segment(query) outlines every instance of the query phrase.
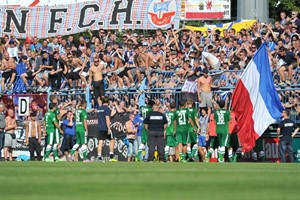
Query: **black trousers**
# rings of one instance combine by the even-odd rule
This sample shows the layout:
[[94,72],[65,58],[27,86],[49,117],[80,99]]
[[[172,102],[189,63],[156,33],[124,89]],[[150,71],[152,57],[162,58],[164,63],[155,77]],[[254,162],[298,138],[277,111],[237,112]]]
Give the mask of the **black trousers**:
[[165,139],[164,138],[163,131],[149,131],[148,136],[148,141],[147,143],[149,148],[149,152],[148,161],[153,161],[154,157],[155,146],[157,146],[157,149],[160,162],[161,161],[165,161],[164,156]]
[[50,85],[53,90],[59,90],[61,86],[62,75],[63,73],[61,72],[56,73],[58,74],[50,75],[50,73],[48,78],[49,78]]
[[2,158],[1,152],[4,147],[4,145],[5,133],[2,131],[0,131],[0,161]]
[[30,156],[30,160],[33,161],[35,160],[34,152],[36,152],[37,156],[37,160],[40,161],[42,160],[41,155],[41,147],[39,143],[38,144],[38,139],[30,137],[29,140],[29,148]]

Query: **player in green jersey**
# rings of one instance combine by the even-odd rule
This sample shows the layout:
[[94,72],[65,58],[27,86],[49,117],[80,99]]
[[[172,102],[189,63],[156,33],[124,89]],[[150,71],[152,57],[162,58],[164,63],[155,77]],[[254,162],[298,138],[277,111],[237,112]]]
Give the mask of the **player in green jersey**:
[[219,143],[218,154],[219,162],[224,162],[224,158],[226,147],[227,145],[228,147],[229,137],[228,130],[229,128],[230,114],[228,110],[224,109],[225,103],[225,101],[224,100],[220,100],[218,103],[218,104],[220,108],[217,110],[216,111],[214,115],[214,119],[216,122],[216,131]]
[[[198,143],[197,141],[198,133],[200,133],[200,127],[198,115],[197,109],[193,107],[193,100],[189,98],[187,101],[187,108],[189,111],[189,113],[190,117],[194,124],[194,126],[192,126],[189,122],[188,127],[188,133],[187,150],[188,158],[192,160],[196,159],[195,158],[195,155],[198,150]],[[193,143],[193,147],[191,150],[191,146]]]
[[[68,111],[69,110],[65,109],[66,107],[72,104],[72,102],[67,102],[61,105],[61,109],[59,109],[58,104],[59,104],[58,99],[58,97],[54,95],[51,95],[50,98],[50,102],[55,104],[55,112],[54,112],[58,121],[59,126],[60,125],[60,121],[61,119]],[[58,129],[56,129],[56,133],[54,134],[59,134],[58,131]]]
[[81,145],[81,149],[83,156],[83,161],[86,162],[87,154],[87,137],[88,133],[87,120],[87,113],[86,109],[87,103],[85,100],[82,100],[79,107],[76,111],[75,113],[75,117],[76,129],[75,127],[76,135],[76,144],[72,147],[71,156],[73,156],[76,150],[78,150]]
[[189,123],[193,126],[195,125],[190,117],[188,109],[185,108],[185,101],[180,101],[179,106],[180,104],[180,108],[175,112],[174,125],[174,136],[176,133],[176,138],[178,143],[179,161],[184,162],[186,162],[186,157],[185,152],[183,152],[184,145],[185,147],[187,143],[188,129],[189,128],[188,123]]
[[[141,156],[142,154],[145,155],[146,153],[145,151],[147,142],[148,140],[148,133],[143,124],[142,128],[141,143],[138,149],[137,155],[136,157],[136,161],[140,161],[141,160]],[[144,120],[149,113],[153,111],[152,108],[152,107],[155,103],[154,101],[150,100],[147,105],[140,108],[141,113],[143,120]]]
[[66,114],[69,111],[66,109],[64,109],[68,106],[72,104],[72,102],[71,101],[63,104],[62,103],[61,110],[58,108],[58,102],[59,104],[57,96],[52,95],[51,97],[50,95],[50,102],[56,104],[56,108],[54,114],[55,112],[58,122],[62,117],[62,116]]
[[49,162],[50,161],[49,156],[51,152],[52,149],[53,151],[55,161],[59,161],[58,154],[58,149],[57,147],[59,143],[59,135],[56,129],[59,130],[60,133],[63,134],[63,131],[59,126],[56,115],[55,114],[56,104],[52,103],[50,103],[49,106],[49,111],[45,114],[44,119],[44,126],[46,131],[47,137],[47,143],[45,157],[45,161]]
[[168,122],[168,125],[166,131],[166,137],[165,156],[165,160],[168,161],[173,162],[175,153],[175,147],[177,146],[177,142],[174,133],[174,123],[175,117],[176,103],[173,101],[170,105],[170,110],[165,114]]

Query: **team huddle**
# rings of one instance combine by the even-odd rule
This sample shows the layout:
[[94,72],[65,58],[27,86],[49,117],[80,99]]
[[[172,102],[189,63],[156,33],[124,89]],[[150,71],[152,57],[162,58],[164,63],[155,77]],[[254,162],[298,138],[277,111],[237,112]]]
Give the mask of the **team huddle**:
[[[228,148],[228,161],[236,161],[238,155],[233,153],[239,146],[236,135],[235,124],[235,117],[231,115],[229,111],[224,108],[225,101],[220,101],[214,104],[214,113],[209,113],[206,107],[199,110],[194,107],[192,99],[185,101],[180,101],[178,109],[176,109],[176,102],[171,102],[167,110],[158,110],[165,116],[167,124],[163,133],[164,137],[164,158],[159,158],[160,161],[179,162],[185,162],[189,161],[194,162],[208,162],[215,149],[218,149],[218,162],[225,162],[225,152]],[[60,161],[59,150],[62,142],[64,146],[66,161],[71,161],[78,160],[78,150],[82,156],[84,162],[88,162],[87,155],[87,138],[88,134],[86,101],[82,100],[74,113],[71,111],[60,111],[57,106],[57,98],[53,97],[49,106],[49,110],[44,116],[44,125],[46,136],[46,145],[44,157],[44,161]],[[140,107],[139,113],[132,113],[129,115],[130,120],[125,124],[127,132],[128,161],[145,161],[148,152],[146,153],[149,141],[148,140],[149,134],[143,121],[149,115],[153,112],[153,106],[159,107],[155,102],[150,100],[146,106]],[[104,140],[110,139],[110,160],[114,162],[114,141],[115,137],[111,129],[110,124],[111,112],[108,106],[109,98],[104,96],[103,105],[98,108],[98,138],[99,142],[98,149],[98,160],[102,162],[102,145]],[[63,122],[63,126],[58,125],[62,115],[66,115],[66,119]],[[133,120],[137,114],[141,116],[139,121]],[[60,134],[64,134],[63,143],[60,139]],[[69,137],[71,131],[74,131],[73,137]],[[48,158],[52,152],[53,159]]]
[[[86,107],[87,103],[85,100],[81,101],[79,106],[75,113],[75,118],[71,110],[61,113],[57,106],[57,97],[53,97],[49,106],[49,110],[44,116],[44,126],[46,134],[46,147],[44,157],[45,162],[54,161],[61,161],[58,155],[59,147],[61,143],[60,138],[60,134],[64,134],[63,140],[66,152],[67,159],[74,159],[73,157],[76,151],[80,150],[83,156],[83,161],[87,161],[87,136],[88,132],[87,123],[87,114]],[[59,121],[64,114],[66,114],[66,118],[63,123],[63,127],[59,125]],[[73,144],[73,139],[72,134],[69,130],[73,130],[75,133],[76,142],[77,143]],[[49,158],[52,151],[54,160]],[[73,117],[75,119],[73,122]],[[70,154],[67,152],[70,151]],[[68,127],[69,129],[65,128]]]
[[[200,108],[199,112],[193,105],[193,102],[190,98],[186,101],[179,101],[179,109],[176,109],[176,105],[173,101],[166,112],[159,110],[164,113],[167,119],[168,124],[164,133],[165,142],[164,155],[164,161],[171,161],[169,162],[177,161],[181,162],[194,161],[208,162],[215,148],[218,148],[218,162],[225,162],[225,152],[228,148],[228,161],[232,162],[237,160],[237,155],[232,152],[236,152],[239,146],[235,128],[235,119],[234,115],[224,108],[225,104],[225,101],[220,101],[214,104],[215,112],[210,114],[208,112],[207,108]],[[142,159],[141,155],[147,144],[147,132],[143,126],[141,135],[142,141],[135,159],[138,161]],[[152,107],[154,102],[150,101],[147,106],[140,108],[143,119],[152,112]],[[159,160],[163,161],[160,157]]]

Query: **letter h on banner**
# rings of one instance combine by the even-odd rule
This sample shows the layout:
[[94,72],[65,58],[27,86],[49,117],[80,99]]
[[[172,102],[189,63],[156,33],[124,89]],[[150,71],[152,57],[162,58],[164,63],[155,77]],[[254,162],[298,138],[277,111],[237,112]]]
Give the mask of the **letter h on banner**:
[[110,23],[112,25],[117,25],[118,23],[117,19],[117,15],[120,13],[125,13],[126,17],[124,23],[125,24],[132,24],[131,16],[133,1],[135,0],[127,0],[127,7],[123,8],[119,8],[121,3],[123,2],[121,1],[117,1],[115,2],[115,6],[113,11]]

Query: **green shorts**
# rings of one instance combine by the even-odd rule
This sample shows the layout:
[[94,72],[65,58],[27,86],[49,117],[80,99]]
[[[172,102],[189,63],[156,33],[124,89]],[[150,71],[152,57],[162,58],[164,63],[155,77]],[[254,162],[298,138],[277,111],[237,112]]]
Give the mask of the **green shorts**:
[[172,135],[167,135],[166,138],[166,142],[167,146],[172,147],[176,147],[178,144],[175,137]]
[[180,133],[176,133],[176,139],[179,145],[180,144],[186,145],[187,143],[188,133],[182,133],[178,132]]
[[141,140],[142,144],[146,144],[148,140],[148,134],[147,130],[143,127],[142,129]]
[[47,144],[51,145],[58,144],[59,144],[59,138],[60,140],[59,133],[56,131],[52,132],[47,133]]
[[219,145],[218,138],[219,137],[213,136],[212,137],[211,136],[209,140],[210,146],[210,148],[214,149],[218,148]]
[[86,144],[87,143],[85,135],[85,130],[76,130],[76,144],[81,144],[79,145]]
[[198,135],[193,131],[191,131],[188,133],[188,137],[187,142],[189,144],[197,144],[197,139]]
[[218,140],[219,142],[219,146],[223,147],[221,146],[229,147],[229,145],[230,135],[227,133],[217,133]]

